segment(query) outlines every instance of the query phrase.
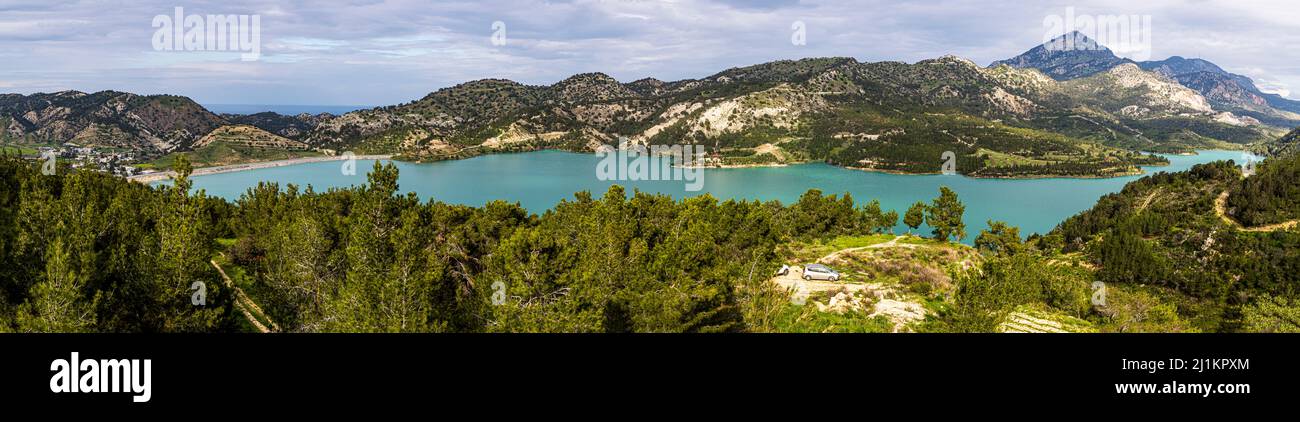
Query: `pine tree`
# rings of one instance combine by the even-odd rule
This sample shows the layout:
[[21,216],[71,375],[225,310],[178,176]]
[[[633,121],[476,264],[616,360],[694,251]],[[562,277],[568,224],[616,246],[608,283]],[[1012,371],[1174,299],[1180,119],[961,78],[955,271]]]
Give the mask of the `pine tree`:
[[324,319],[326,330],[349,332],[426,332],[438,327],[431,325],[430,297],[432,278],[428,268],[437,264],[429,243],[433,237],[425,217],[421,215],[415,195],[397,196],[398,169],[391,164],[385,165],[377,162],[368,177],[368,184],[356,190],[357,198],[350,215],[348,239],[345,251],[348,267],[347,276],[338,294],[327,307]]
[[936,240],[946,241],[950,238],[956,238],[953,240],[960,240],[966,237],[965,225],[961,219],[965,208],[958,198],[957,194],[946,186],[940,186],[940,196],[933,200],[932,204],[927,207],[926,223],[933,228],[932,232]]
[[898,224],[898,220],[899,216],[897,210],[890,210],[884,214],[881,222],[880,229],[882,233],[886,230],[888,230],[890,234],[894,234],[894,227]]
[[1005,222],[989,220],[987,223],[989,228],[980,232],[974,242],[974,246],[979,250],[996,255],[1008,256],[1019,253],[1022,249],[1023,244],[1020,238],[1018,227],[1010,226]]
[[864,230],[875,233],[881,232],[886,225],[884,216],[878,200],[874,199],[862,208],[861,226]]
[[56,239],[47,249],[44,279],[32,288],[30,299],[18,308],[16,322],[20,331],[45,333],[56,332],[84,332],[93,330],[95,322],[94,310],[98,300],[97,295],[92,301],[87,301],[82,298],[88,275],[78,269],[71,252],[61,237]]
[[926,207],[923,202],[918,201],[911,206],[906,212],[904,218],[904,222],[909,228],[909,235],[911,231],[919,228],[924,222],[924,218]]
[[[169,189],[163,199],[157,229],[158,250],[155,262],[155,291],[154,304],[158,319],[156,328],[166,332],[209,331],[220,325],[223,311],[219,298],[223,289],[215,270],[208,261],[214,254],[212,250],[212,240],[206,231],[207,225],[201,213],[201,203],[205,194],[201,191],[192,197],[189,193],[192,183],[189,179],[192,168],[187,158],[183,154],[177,158],[174,168],[177,173],[173,187]],[[203,304],[194,304],[195,283],[202,283],[206,294]]]

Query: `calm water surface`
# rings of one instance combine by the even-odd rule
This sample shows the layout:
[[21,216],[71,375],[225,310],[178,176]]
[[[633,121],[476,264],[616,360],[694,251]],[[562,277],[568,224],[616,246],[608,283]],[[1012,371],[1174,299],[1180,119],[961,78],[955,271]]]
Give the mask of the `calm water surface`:
[[[935,198],[941,185],[951,187],[966,205],[967,244],[988,220],[1001,220],[1020,227],[1023,234],[1047,232],[1062,220],[1092,206],[1100,196],[1117,191],[1140,176],[1100,179],[979,179],[953,175],[900,175],[850,170],[824,164],[805,164],[781,167],[704,170],[702,191],[686,192],[684,181],[601,181],[596,178],[597,155],[552,151],[488,155],[462,160],[420,164],[395,162],[400,171],[400,190],[416,192],[421,198],[476,206],[495,199],[517,202],[532,212],[541,213],[584,189],[599,197],[615,182],[628,188],[680,197],[709,194],[721,199],[774,200],[791,203],[809,189],[817,188],[826,193],[850,193],[859,204],[877,198],[885,210],[893,209],[902,214],[910,204]],[[313,186],[317,191],[363,183],[373,161],[361,160],[356,163],[357,175],[347,176],[341,170],[342,162],[323,162],[194,177],[195,187],[210,194],[233,200],[261,181]],[[1203,151],[1193,156],[1167,156],[1172,165],[1146,168],[1146,172],[1183,171],[1198,163],[1241,158],[1241,151]]]

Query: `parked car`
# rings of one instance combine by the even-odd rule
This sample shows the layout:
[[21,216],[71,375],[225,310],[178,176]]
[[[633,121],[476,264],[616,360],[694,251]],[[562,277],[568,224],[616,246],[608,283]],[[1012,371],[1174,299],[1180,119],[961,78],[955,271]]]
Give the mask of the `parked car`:
[[822,264],[809,264],[804,267],[803,274],[803,278],[806,280],[811,280],[816,279],[821,280],[838,281],[840,278],[840,274],[834,270]]

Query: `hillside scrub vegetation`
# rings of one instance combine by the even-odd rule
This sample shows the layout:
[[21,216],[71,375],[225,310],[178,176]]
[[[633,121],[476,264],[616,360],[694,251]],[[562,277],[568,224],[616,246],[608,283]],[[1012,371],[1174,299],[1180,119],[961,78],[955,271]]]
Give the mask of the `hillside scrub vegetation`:
[[[945,187],[930,204],[913,204],[903,221],[915,230],[925,220],[936,238],[893,237],[900,215],[871,201],[810,190],[793,203],[719,200],[707,195],[679,200],[613,186],[600,197],[582,191],[542,214],[530,214],[517,204],[496,201],[477,207],[422,200],[400,189],[397,167],[376,163],[364,185],[319,192],[310,187],[261,183],[232,203],[191,189],[188,160],[181,156],[175,185],[150,187],[97,172],[60,168],[56,176],[43,175],[34,164],[12,157],[0,158],[0,330],[24,332],[222,332],[250,330],[217,268],[221,266],[283,332],[778,332],[836,326],[845,331],[882,331],[890,326],[879,318],[823,315],[807,308],[792,309],[792,293],[769,282],[792,245],[823,245],[808,251],[829,254],[857,244],[943,245],[966,236],[961,200]],[[1230,161],[1141,178],[1044,234],[1022,240],[1016,227],[992,220],[974,237],[980,259],[967,266],[964,254],[905,248],[844,257],[848,278],[887,278],[925,301],[928,316],[915,329],[940,332],[1005,331],[1009,321],[1044,321],[1085,331],[1293,331],[1300,260],[1300,233],[1293,230],[1245,233],[1216,217],[1214,200],[1221,192],[1253,186]],[[1258,178],[1291,164],[1267,164]],[[201,304],[195,285],[204,285]]]

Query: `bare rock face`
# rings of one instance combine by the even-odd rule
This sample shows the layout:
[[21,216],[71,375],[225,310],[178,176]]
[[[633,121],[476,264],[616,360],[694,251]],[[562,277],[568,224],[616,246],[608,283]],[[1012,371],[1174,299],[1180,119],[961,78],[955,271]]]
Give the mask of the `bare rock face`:
[[1225,111],[1215,115],[1213,120],[1217,122],[1235,126],[1256,126],[1261,124],[1260,120],[1247,116],[1238,116],[1230,112]]
[[1019,115],[1029,115],[1038,108],[1037,104],[1027,99],[1010,93],[1000,87],[994,89],[992,93],[984,94],[984,99],[995,106],[999,109],[1012,114]]
[[814,302],[820,312],[829,312],[841,314],[847,312],[864,310],[870,304],[869,300],[861,298],[856,295],[846,292],[839,292],[830,298],[828,303]]
[[[1076,32],[1061,36],[1011,59],[994,62],[990,69],[1003,65],[1023,69],[1035,69],[1059,81],[1066,81],[1089,77],[1127,65],[1134,65],[1197,92],[1217,111],[1245,111],[1262,118],[1265,123],[1277,126],[1293,126],[1300,122],[1300,102],[1260,91],[1249,77],[1231,73],[1206,60],[1174,56],[1164,60],[1137,62],[1115,56],[1110,50],[1083,34]],[[1181,93],[1166,91],[1156,95],[1172,95],[1176,97],[1166,101],[1204,112],[1202,105]]]
[[927,314],[927,312],[921,304],[912,302],[906,302],[889,299],[882,299],[876,303],[872,312],[868,317],[884,316],[894,323],[895,333],[905,326],[910,323],[924,320]]
[[1154,108],[1158,107],[1176,109],[1183,111],[1204,112],[1209,113],[1212,109],[1207,100],[1197,92],[1174,81],[1154,73],[1143,71],[1135,64],[1127,63],[1115,67],[1108,72],[1115,84],[1124,89],[1144,89],[1149,92],[1142,97],[1148,102],[1144,106]]
[[1143,70],[1133,63],[1124,63],[1104,72],[1087,77],[1063,82],[1062,87],[1067,93],[1081,103],[1104,109],[1123,117],[1138,119],[1186,115],[1201,116],[1208,120],[1214,111],[1209,102],[1199,93],[1161,75]]
[[1262,92],[1249,77],[1231,73],[1206,60],[1176,56],[1163,60],[1138,63],[1142,68],[1162,75],[1174,80],[1187,87],[1199,92],[1218,108],[1237,109],[1261,114],[1271,120],[1292,121],[1300,120],[1296,113],[1300,113],[1300,101],[1290,100],[1277,95]]
[[1018,68],[1000,64],[985,69],[985,74],[1003,86],[1012,91],[1028,93],[1035,96],[1041,96],[1054,90],[1057,85],[1056,81],[1034,68]]
[[1076,31],[1056,38],[1013,58],[992,63],[994,67],[1003,64],[1018,68],[1034,68],[1057,80],[1069,80],[1093,75],[1131,61],[1115,56],[1112,51],[1083,34]]

